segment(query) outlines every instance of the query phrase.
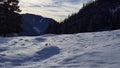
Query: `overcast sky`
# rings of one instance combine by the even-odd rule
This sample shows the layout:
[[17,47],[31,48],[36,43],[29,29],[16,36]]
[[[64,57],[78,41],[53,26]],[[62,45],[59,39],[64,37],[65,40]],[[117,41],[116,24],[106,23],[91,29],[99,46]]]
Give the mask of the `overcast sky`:
[[73,13],[78,12],[81,7],[82,7],[83,3],[87,2],[85,1],[90,1],[88,0],[20,0],[20,7],[22,11],[22,13],[33,13],[31,14],[43,15],[41,16],[52,18],[58,21],[61,21],[69,15],[71,15]]

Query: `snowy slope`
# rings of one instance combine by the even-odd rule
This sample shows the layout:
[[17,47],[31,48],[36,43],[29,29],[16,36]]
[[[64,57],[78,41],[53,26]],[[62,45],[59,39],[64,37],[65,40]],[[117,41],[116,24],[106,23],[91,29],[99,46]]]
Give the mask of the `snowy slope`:
[[0,38],[0,68],[120,68],[120,30],[118,30],[114,31],[101,32],[93,33],[83,33],[79,34],[63,35],[51,35],[53,34],[39,36],[37,37],[24,37],[4,38]]

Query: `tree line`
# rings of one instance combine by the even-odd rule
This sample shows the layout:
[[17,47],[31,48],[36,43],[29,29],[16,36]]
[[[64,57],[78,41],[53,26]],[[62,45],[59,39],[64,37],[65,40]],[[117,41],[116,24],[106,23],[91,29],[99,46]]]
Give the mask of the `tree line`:
[[70,16],[63,21],[61,22],[54,22],[51,24],[49,26],[45,33],[61,34],[70,34],[74,33],[89,32],[104,31],[109,30],[113,30],[120,29],[120,10],[119,6],[120,4],[120,0],[97,0],[90,2],[83,5],[83,6],[79,11],[78,13],[75,13]]

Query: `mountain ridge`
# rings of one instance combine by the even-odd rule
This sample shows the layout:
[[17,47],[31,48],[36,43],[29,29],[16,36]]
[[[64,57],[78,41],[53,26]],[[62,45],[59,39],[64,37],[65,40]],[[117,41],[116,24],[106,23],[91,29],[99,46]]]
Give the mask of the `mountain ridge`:
[[22,21],[23,19],[22,29],[23,27],[23,32],[19,33],[18,36],[38,36],[44,34],[44,32],[50,23],[55,22],[55,20],[51,18],[41,17],[43,16],[32,14],[27,13],[25,14],[21,14],[22,18],[23,17]]

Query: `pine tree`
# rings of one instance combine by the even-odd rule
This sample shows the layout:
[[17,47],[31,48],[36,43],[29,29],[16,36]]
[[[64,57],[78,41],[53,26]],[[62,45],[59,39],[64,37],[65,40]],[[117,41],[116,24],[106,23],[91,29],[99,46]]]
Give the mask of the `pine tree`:
[[97,0],[95,1],[104,2],[119,2],[120,0]]
[[18,33],[22,31],[21,25],[22,23],[22,19],[21,15],[18,14],[18,12],[22,11],[20,10],[18,5],[19,3],[19,1],[17,0],[0,0],[0,35],[4,36],[4,38],[7,34],[14,33]]
[[60,24],[56,25],[59,26],[55,32],[53,29],[56,29],[57,28],[53,26],[56,26],[55,23],[54,24],[53,23],[51,27],[48,27],[48,29],[53,28],[50,30],[49,31],[49,32],[46,31],[46,33],[51,33],[57,34],[56,31],[60,32],[58,33],[61,34],[70,34],[74,33],[89,32],[103,31],[112,30],[120,29],[120,10],[119,6],[120,4],[120,0],[93,0],[89,2],[83,5],[83,6],[79,11],[78,13],[73,14],[64,20],[65,21],[60,22]]

